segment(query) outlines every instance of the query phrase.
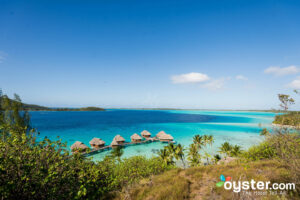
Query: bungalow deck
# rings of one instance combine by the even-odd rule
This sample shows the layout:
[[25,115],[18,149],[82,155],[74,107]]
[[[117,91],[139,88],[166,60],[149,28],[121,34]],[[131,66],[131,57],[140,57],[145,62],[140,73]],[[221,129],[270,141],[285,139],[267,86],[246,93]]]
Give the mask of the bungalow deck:
[[[146,139],[139,142],[130,142],[121,144],[118,146],[122,146],[125,147],[135,145],[139,145],[147,143],[155,142],[160,141],[159,139],[155,138],[146,138]],[[86,157],[99,153],[103,152],[103,151],[112,149],[112,146],[110,145],[108,145],[103,147],[92,149],[91,151],[84,153],[80,154]]]

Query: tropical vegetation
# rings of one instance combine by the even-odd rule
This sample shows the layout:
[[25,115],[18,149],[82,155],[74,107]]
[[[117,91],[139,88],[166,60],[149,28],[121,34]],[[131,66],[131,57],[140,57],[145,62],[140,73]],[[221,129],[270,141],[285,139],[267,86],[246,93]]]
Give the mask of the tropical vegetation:
[[[274,129],[271,133],[268,129],[262,129],[261,134],[263,142],[244,151],[239,145],[233,145],[226,141],[219,147],[218,154],[212,154],[213,136],[204,134],[198,134],[193,137],[193,142],[186,148],[180,144],[169,144],[159,151],[156,157],[148,158],[141,156],[135,156],[128,158],[122,158],[123,149],[119,147],[114,149],[101,162],[93,162],[90,158],[83,157],[80,153],[70,154],[62,140],[52,141],[47,138],[39,138],[37,130],[31,127],[29,113],[24,107],[18,95],[12,100],[0,93],[0,199],[176,199],[232,199],[239,198],[246,199],[250,197],[241,193],[238,197],[233,193],[215,187],[219,174],[223,173],[231,176],[236,179],[248,180],[252,179],[267,180],[273,182],[291,182],[296,184],[296,189],[285,193],[284,198],[293,199],[299,198],[300,172],[300,137],[298,132],[283,127]],[[228,161],[228,157],[235,157],[234,161],[227,163],[222,161]],[[275,194],[272,198],[283,198],[282,194]],[[263,198],[271,197],[267,195]]]
[[5,96],[1,96],[0,109],[0,199],[99,199],[112,198],[109,196],[124,186],[133,183],[141,178],[160,173],[172,167],[165,164],[160,158],[156,157],[148,159],[142,156],[136,156],[126,159],[120,159],[122,152],[121,148],[115,150],[101,162],[94,162],[77,154],[70,155],[66,148],[66,144],[60,141],[62,140],[52,141],[47,138],[41,139],[37,139],[38,132],[31,128],[29,115],[27,111],[22,111],[22,104],[19,97],[16,95],[13,102]]

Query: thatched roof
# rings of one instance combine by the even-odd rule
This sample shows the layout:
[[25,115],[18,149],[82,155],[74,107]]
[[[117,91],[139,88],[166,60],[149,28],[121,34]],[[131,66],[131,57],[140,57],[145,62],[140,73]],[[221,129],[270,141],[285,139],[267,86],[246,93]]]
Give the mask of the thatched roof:
[[159,139],[164,140],[173,140],[174,139],[171,135],[167,134],[164,134],[160,135]]
[[92,145],[103,145],[106,143],[104,141],[99,138],[94,138],[89,142],[91,146]]
[[131,137],[131,140],[141,140],[142,139],[141,136],[137,135],[139,134],[134,133]]
[[113,140],[117,142],[125,142],[125,140],[122,136],[118,135],[116,135]]
[[111,146],[115,146],[118,145],[117,141],[114,140],[111,142]]
[[71,146],[71,150],[80,149],[84,149],[82,150],[87,149],[89,148],[89,147],[82,143],[83,142],[77,141]]
[[163,131],[161,131],[155,136],[159,138],[160,138],[160,136],[167,134]]
[[142,136],[151,136],[151,133],[146,130],[143,130],[141,133]]

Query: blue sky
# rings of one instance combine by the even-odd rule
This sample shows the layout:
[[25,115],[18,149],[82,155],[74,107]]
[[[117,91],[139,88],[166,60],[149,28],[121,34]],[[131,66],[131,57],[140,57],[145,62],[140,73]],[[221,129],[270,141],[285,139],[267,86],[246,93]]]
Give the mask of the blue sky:
[[[293,89],[300,89],[300,1],[293,0],[273,1],[256,0],[246,1],[216,1],[212,0],[202,1],[124,1],[87,1],[26,1],[0,0],[0,86],[9,96],[17,92],[25,102],[49,106],[68,106],[72,107],[83,106],[122,107],[164,107],[220,109],[263,109],[278,108],[277,93],[293,94]],[[300,103],[292,108],[300,110]],[[296,101],[300,101],[300,97],[295,96]]]

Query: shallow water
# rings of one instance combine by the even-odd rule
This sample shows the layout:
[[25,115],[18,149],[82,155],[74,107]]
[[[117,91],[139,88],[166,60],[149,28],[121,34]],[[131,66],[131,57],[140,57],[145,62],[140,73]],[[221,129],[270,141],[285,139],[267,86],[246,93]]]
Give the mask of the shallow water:
[[[214,136],[215,141],[212,147],[207,150],[214,153],[220,145],[225,141],[239,145],[246,149],[252,145],[258,143],[262,138],[258,135],[262,127],[269,127],[274,119],[275,113],[265,112],[224,111],[162,110],[126,110],[112,109],[104,112],[100,111],[85,112],[67,111],[61,112],[45,111],[31,112],[32,120],[32,125],[40,131],[40,137],[47,137],[51,139],[57,139],[58,135],[63,141],[67,143],[68,148],[76,141],[81,141],[89,146],[89,141],[94,137],[98,137],[102,139],[109,145],[115,135],[119,134],[129,141],[132,134],[147,130],[152,133],[153,137],[157,133],[162,130],[172,135],[177,142],[187,147],[192,143],[192,137],[197,134],[206,134]],[[144,155],[148,157],[153,156],[155,151],[167,144],[156,142],[154,143],[125,147],[123,157],[129,157],[135,155]],[[92,156],[94,160],[100,160],[109,152],[103,152]]]

